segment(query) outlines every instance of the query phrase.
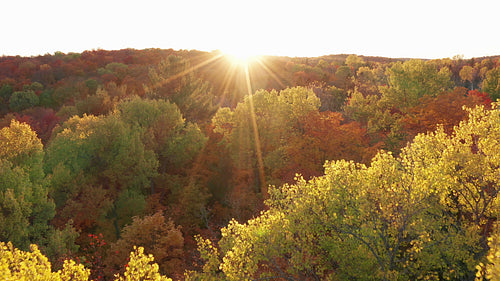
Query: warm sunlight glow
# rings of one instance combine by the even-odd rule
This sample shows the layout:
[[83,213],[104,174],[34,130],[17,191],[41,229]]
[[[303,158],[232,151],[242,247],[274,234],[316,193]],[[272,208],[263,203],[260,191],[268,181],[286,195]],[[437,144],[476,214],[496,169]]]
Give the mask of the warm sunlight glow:
[[258,54],[250,48],[235,48],[231,49],[227,49],[221,50],[225,57],[226,57],[235,64],[242,65],[242,66],[250,64],[253,62],[257,61],[259,58],[259,54]]

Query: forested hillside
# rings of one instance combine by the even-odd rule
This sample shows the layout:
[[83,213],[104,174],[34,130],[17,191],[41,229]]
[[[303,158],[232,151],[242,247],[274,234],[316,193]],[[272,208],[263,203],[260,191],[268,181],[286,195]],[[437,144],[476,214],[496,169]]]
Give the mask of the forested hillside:
[[497,57],[425,60],[336,55],[312,58],[261,57],[241,63],[219,52],[126,49],[117,51],[94,50],[81,53],[58,53],[35,57],[0,57],[0,271],[0,279],[40,276],[57,280],[161,280],[255,280],[469,280],[499,277],[497,223],[500,207],[500,110],[496,102],[500,97],[500,62]]

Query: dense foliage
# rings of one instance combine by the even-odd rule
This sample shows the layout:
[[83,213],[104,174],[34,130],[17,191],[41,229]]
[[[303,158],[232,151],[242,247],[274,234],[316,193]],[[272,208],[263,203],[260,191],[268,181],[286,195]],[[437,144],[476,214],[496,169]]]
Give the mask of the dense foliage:
[[213,263],[211,270],[192,274],[202,280],[216,276],[220,280],[257,280],[265,278],[291,280],[468,280],[475,278],[474,269],[478,262],[477,258],[484,255],[487,239],[499,214],[498,202],[500,162],[500,109],[489,110],[479,107],[471,111],[469,119],[458,125],[450,136],[441,129],[435,132],[419,135],[396,156],[388,152],[379,152],[368,166],[344,160],[325,163],[325,175],[308,181],[298,178],[295,184],[271,188],[266,211],[243,224],[233,220],[222,231],[222,238],[219,243],[220,252],[214,251],[210,241],[198,240],[209,264]]
[[[25,252],[14,247],[10,242],[6,244],[0,241],[0,277],[4,280],[29,280],[80,281],[89,280],[90,274],[90,270],[85,268],[82,264],[77,264],[72,260],[65,260],[62,270],[52,271],[51,264],[45,256],[40,251],[36,245],[31,245],[30,252]],[[158,265],[154,261],[154,256],[144,254],[143,247],[135,248],[130,254],[129,261],[123,276],[116,274],[114,280],[119,281],[131,281],[135,280],[152,281],[169,281],[170,279],[160,274]]]
[[263,57],[245,66],[235,63],[218,52],[130,49],[117,51],[96,50],[69,54],[59,53],[35,57],[0,57],[0,208],[1,274],[15,279],[33,274],[52,279],[163,280],[168,276],[176,280],[469,280],[476,278],[496,279],[498,195],[500,172],[500,113],[495,102],[500,96],[500,65],[497,57],[471,59],[411,60],[342,55],[311,58]]

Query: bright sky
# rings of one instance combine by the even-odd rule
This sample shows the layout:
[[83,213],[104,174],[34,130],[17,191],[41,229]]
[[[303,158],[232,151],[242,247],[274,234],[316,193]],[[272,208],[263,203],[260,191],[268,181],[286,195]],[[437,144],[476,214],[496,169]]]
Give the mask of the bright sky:
[[225,51],[269,55],[302,56],[318,56],[332,54],[352,54],[394,57],[429,58],[445,58],[460,54],[468,58],[500,54],[500,37],[499,32],[500,0],[408,0],[287,0],[176,0],[119,0],[7,0],[0,3],[0,55],[18,55],[29,56],[56,52],[80,52],[94,49],[153,48],[194,49],[208,51],[219,49]]

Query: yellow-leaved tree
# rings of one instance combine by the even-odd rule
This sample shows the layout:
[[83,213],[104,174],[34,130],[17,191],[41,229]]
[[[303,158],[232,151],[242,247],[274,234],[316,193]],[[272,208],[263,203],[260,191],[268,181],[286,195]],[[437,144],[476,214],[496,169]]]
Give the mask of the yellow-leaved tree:
[[117,275],[115,280],[118,281],[171,281],[171,279],[161,275],[159,272],[159,267],[155,262],[153,264],[154,258],[151,254],[149,255],[144,254],[144,247],[134,247],[134,251],[131,252],[130,257],[130,261],[126,266],[126,270],[123,276]]
[[[52,271],[52,267],[47,258],[43,255],[35,244],[30,245],[30,251],[23,251],[16,248],[10,243],[0,242],[0,280],[40,280],[63,281],[83,281],[88,280],[91,271],[80,264],[76,264],[73,260],[65,260],[62,270],[56,271]],[[159,266],[155,263],[153,255],[145,255],[143,247],[135,248],[130,254],[130,258],[129,262],[126,266],[126,272],[122,275],[116,275],[114,280],[119,281],[171,281],[171,279],[164,276],[159,273]]]
[[486,241],[499,214],[498,194],[500,187],[500,110],[496,103],[491,110],[479,107],[469,110],[469,118],[456,126],[451,136],[440,129],[431,133],[419,135],[396,156],[382,150],[368,166],[343,160],[325,163],[325,175],[307,181],[298,176],[295,184],[269,188],[268,209],[246,223],[232,221],[222,231],[222,237],[217,246],[207,240],[199,239],[200,252],[207,263],[202,272],[187,272],[187,280],[260,280],[269,279],[292,280],[470,280],[474,278],[476,265],[485,258],[488,247]]
[[50,263],[47,258],[40,251],[36,245],[32,244],[30,247],[30,252],[25,252],[14,247],[10,242],[8,243],[0,242],[0,280],[51,280],[58,281],[75,280],[73,281],[88,280],[90,273],[90,271],[80,264],[76,264],[73,260],[67,260],[64,262],[63,269],[56,272],[52,272]]

